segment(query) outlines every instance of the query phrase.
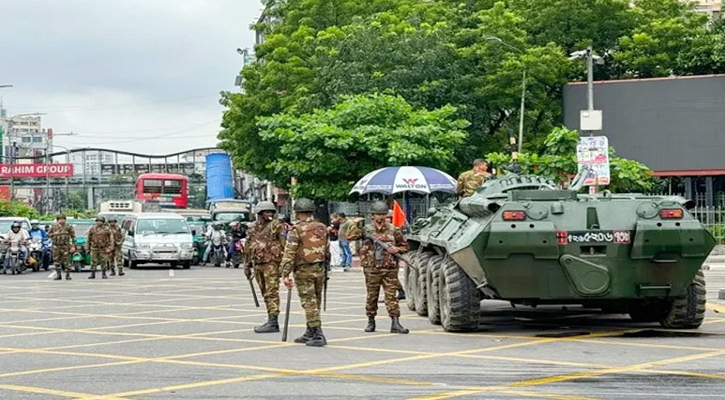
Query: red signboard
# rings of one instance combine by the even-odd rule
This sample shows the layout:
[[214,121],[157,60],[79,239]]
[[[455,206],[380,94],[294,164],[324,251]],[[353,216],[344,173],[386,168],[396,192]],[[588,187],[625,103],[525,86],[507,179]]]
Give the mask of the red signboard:
[[73,164],[57,163],[51,164],[0,164],[0,177],[5,178],[9,178],[50,177],[73,177]]

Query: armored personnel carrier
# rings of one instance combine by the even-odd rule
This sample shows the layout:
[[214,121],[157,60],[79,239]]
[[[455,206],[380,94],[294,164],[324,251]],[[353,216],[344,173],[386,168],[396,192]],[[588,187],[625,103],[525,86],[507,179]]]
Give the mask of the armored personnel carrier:
[[627,313],[636,321],[658,322],[665,328],[698,328],[704,320],[706,295],[704,276],[700,267],[715,245],[714,237],[688,212],[695,204],[681,197],[602,193],[595,195],[578,194],[585,173],[575,178],[570,190],[561,188],[552,181],[541,177],[512,175],[487,181],[475,194],[454,204],[429,211],[428,217],[416,221],[408,237],[411,247],[405,278],[408,307],[448,331],[474,331],[479,325],[480,302],[489,298],[534,307],[547,304],[581,305],[614,313]]

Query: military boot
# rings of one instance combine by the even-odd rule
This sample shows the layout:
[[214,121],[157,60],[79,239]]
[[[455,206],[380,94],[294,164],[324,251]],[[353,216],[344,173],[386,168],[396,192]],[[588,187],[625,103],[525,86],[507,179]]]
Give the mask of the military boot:
[[266,323],[258,327],[255,327],[254,330],[255,333],[274,333],[280,331],[278,321],[278,316],[270,314]]
[[62,278],[62,271],[60,270],[56,270],[56,278],[55,276],[54,280],[61,280]]
[[102,270],[102,279],[108,279],[108,277],[105,270]]
[[392,320],[390,333],[398,333],[405,334],[409,333],[409,330],[405,328],[400,324],[399,319],[398,317],[391,317]]
[[110,270],[110,276],[115,276],[116,274],[115,268],[112,267]]
[[65,279],[68,280],[72,280],[71,276],[70,271],[67,271],[66,274]]
[[119,268],[119,270],[118,275],[120,276],[124,276],[125,274],[122,268]]
[[327,344],[326,340],[320,326],[315,328],[311,328],[313,329],[313,334],[312,336],[306,343],[307,346],[319,347],[323,347]]
[[95,279],[96,277],[96,272],[94,269],[91,273],[91,275],[87,278],[90,279]]
[[366,332],[375,332],[376,327],[375,318],[376,317],[368,317],[368,323],[365,329],[363,330]]
[[306,343],[312,338],[313,334],[313,329],[315,329],[308,326],[304,334],[293,341],[296,343]]

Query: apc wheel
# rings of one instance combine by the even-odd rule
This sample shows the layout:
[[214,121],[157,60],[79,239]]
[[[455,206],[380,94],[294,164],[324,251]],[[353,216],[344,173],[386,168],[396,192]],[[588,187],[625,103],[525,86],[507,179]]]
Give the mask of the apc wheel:
[[426,272],[427,274],[426,280],[427,286],[427,300],[428,318],[431,323],[435,325],[440,325],[441,321],[440,314],[440,298],[439,294],[440,270],[445,259],[442,256],[436,255],[429,260]]
[[192,262],[190,261],[185,261],[183,264],[183,269],[190,269],[192,264]]
[[474,283],[454,261],[450,259],[446,259],[439,272],[441,324],[445,331],[452,332],[472,331],[477,329],[479,325],[480,307],[480,295]]
[[684,297],[673,300],[669,311],[664,319],[660,320],[660,324],[665,328],[678,329],[695,329],[701,326],[703,322],[706,308],[706,285],[703,272],[699,269],[692,283],[688,286],[686,294]]
[[406,264],[404,271],[404,286],[406,294],[406,305],[410,311],[415,311],[415,300],[417,291],[417,287],[418,273],[416,269]]
[[427,271],[429,260],[433,257],[433,253],[424,253],[420,258],[418,263],[417,280],[415,296],[415,310],[419,316],[428,316],[427,285]]

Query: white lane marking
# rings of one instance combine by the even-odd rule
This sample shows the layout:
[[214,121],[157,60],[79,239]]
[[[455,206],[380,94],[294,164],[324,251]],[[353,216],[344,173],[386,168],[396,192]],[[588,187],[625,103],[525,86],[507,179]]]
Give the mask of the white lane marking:
[[53,272],[49,274],[47,278],[50,279],[55,278],[56,274],[56,271],[53,271]]
[[174,277],[174,270],[169,269],[171,270],[169,270],[169,275],[170,277]]

